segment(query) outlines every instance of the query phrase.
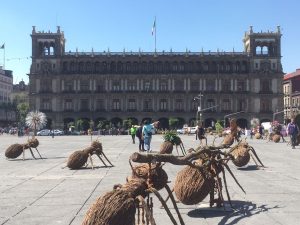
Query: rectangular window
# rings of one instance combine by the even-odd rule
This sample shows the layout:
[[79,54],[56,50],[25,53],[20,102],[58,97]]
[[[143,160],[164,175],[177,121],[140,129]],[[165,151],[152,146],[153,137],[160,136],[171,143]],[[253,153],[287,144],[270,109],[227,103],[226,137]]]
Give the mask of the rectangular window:
[[102,99],[98,99],[96,103],[96,110],[99,111],[103,111],[105,109],[104,106],[104,100]]
[[161,81],[160,84],[160,91],[167,91],[168,87],[167,82],[165,81]]
[[67,111],[73,110],[73,104],[72,99],[66,99],[65,102],[65,110],[69,110]]
[[115,91],[120,91],[121,90],[120,83],[121,82],[116,81],[114,83],[113,81],[112,90]]
[[223,106],[222,104],[223,108],[222,106],[223,110],[224,111],[230,111],[231,109],[230,100],[228,99],[224,99],[223,102]]
[[42,99],[42,109],[40,110],[51,110],[51,100],[49,99]]
[[81,99],[80,102],[80,110],[83,111],[89,111],[89,103],[88,99]]
[[129,91],[135,91],[137,89],[136,86],[136,82],[132,81],[128,82],[128,87],[127,87]]
[[175,102],[175,110],[178,111],[183,111],[183,107],[184,109],[183,104],[183,100],[181,99],[177,99]]
[[160,111],[167,111],[167,100],[166,99],[162,99],[161,101],[160,99]]
[[113,99],[113,100],[112,104],[113,102],[112,109],[115,111],[120,111],[120,100],[118,99]]
[[144,107],[143,107],[145,112],[153,111],[152,110],[152,100],[151,99],[147,99],[145,100],[144,101]]
[[136,103],[135,99],[129,99],[128,104],[128,110],[133,111],[137,110],[136,109]]

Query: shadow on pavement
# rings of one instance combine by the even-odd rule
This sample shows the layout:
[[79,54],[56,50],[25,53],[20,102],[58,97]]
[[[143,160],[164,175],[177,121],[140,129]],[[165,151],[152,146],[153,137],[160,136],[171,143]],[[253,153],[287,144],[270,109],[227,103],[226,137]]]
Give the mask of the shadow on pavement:
[[237,168],[238,170],[247,171],[255,170],[259,170],[259,166],[258,168],[256,165],[250,165],[246,167]]
[[248,217],[254,216],[258,214],[266,212],[272,209],[279,208],[279,206],[269,207],[266,206],[268,205],[262,205],[258,206],[255,204],[251,202],[241,201],[232,201],[232,206],[233,204],[234,209],[231,209],[227,201],[226,203],[225,201],[226,209],[225,211],[224,208],[214,208],[216,207],[211,208],[207,207],[207,208],[196,209],[189,212],[188,211],[188,216],[196,218],[204,218],[223,217],[218,224],[219,225],[232,225],[237,223],[241,220]]

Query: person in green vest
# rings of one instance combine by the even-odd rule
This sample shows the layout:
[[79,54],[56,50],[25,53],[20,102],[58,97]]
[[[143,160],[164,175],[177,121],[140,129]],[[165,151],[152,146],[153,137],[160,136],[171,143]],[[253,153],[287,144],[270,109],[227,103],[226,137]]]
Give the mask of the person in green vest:
[[135,143],[135,137],[137,129],[133,124],[132,127],[130,128],[130,132],[132,139],[134,145]]

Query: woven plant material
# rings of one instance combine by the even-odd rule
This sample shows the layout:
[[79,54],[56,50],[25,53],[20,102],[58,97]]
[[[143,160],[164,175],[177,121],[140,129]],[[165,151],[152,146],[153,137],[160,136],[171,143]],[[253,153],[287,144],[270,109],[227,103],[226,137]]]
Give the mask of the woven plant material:
[[166,141],[162,143],[160,147],[160,154],[171,154],[173,150],[173,145],[170,141]]
[[91,207],[86,214],[84,219],[81,225],[131,225],[135,224],[135,211],[136,213],[135,196],[142,195],[147,188],[146,182],[140,179],[139,180],[135,179],[137,180],[132,180],[128,183],[122,186],[120,189],[109,192],[100,197],[96,201]]
[[231,133],[225,136],[222,144],[227,145],[232,145],[234,142],[234,137]]
[[250,160],[250,156],[249,152],[247,148],[247,145],[241,144],[240,146],[233,151],[232,150],[231,155],[235,158],[231,161],[238,167],[242,167],[248,164]]
[[280,135],[275,134],[274,136],[273,134],[272,140],[276,143],[278,143],[280,141],[281,137]]
[[187,166],[177,174],[176,181],[175,179],[174,191],[177,198],[179,200],[184,204],[187,205],[191,205],[196,204],[202,201],[208,195],[210,191],[214,190],[214,186],[215,180],[211,177],[206,177],[203,172],[202,172],[198,169]]
[[76,151],[70,155],[68,159],[67,166],[68,167],[71,169],[78,169],[82,167],[87,161],[88,157],[88,153],[84,151],[79,151],[81,150],[77,151]]
[[150,177],[149,176],[149,164],[140,164],[140,165],[133,167],[133,171],[132,176],[134,178],[142,178],[146,180],[148,180],[149,184],[154,186],[153,187],[157,190],[161,190],[163,188],[164,188],[168,181],[168,176],[166,172],[161,167],[161,166],[155,164],[151,164]]
[[37,148],[39,144],[39,143],[38,139],[34,138],[33,138],[29,140],[28,143],[31,148]]
[[102,145],[103,144],[97,141],[93,141],[91,145],[92,149],[93,148],[95,149],[93,150],[99,154],[101,154],[103,150]]
[[261,137],[260,133],[256,133],[255,136],[256,139],[261,139]]
[[14,144],[10,146],[6,149],[5,154],[6,157],[9,158],[13,159],[16,158],[22,154],[23,150],[23,145],[19,144]]

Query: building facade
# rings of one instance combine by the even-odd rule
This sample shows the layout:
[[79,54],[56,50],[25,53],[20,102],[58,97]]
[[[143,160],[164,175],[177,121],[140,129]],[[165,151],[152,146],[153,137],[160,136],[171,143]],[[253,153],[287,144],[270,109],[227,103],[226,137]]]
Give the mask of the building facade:
[[284,77],[283,87],[284,97],[284,119],[287,124],[289,122],[291,118],[296,117],[300,112],[300,69],[296,69],[296,71],[291,73],[286,74]]
[[[146,118],[154,120],[160,120],[164,127],[168,126],[168,118],[173,117],[179,118],[182,123],[189,123],[200,117],[196,110],[210,108],[200,113],[206,126],[210,126],[212,121],[222,120],[230,114],[243,111],[235,116],[242,127],[250,126],[250,118],[257,117],[263,120],[272,120],[273,112],[283,109],[281,50],[281,36],[280,27],[274,32],[254,32],[252,28],[243,36],[244,52],[189,52],[164,52],[112,52],[108,51],[102,52],[65,52],[65,36],[58,26],[56,33],[46,32],[37,32],[33,26],[32,35],[32,63],[29,75],[29,96],[31,109],[39,110],[45,112],[52,126],[63,128],[70,122],[80,118],[97,121],[105,119],[114,123],[129,118],[139,123]],[[203,96],[197,99],[200,92]]]
[[11,70],[5,70],[0,67],[0,127],[7,126],[11,124],[11,123],[15,121],[15,113],[12,109],[11,98],[10,96],[13,88],[13,75]]

